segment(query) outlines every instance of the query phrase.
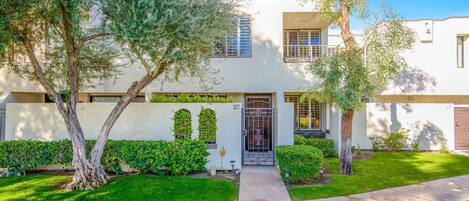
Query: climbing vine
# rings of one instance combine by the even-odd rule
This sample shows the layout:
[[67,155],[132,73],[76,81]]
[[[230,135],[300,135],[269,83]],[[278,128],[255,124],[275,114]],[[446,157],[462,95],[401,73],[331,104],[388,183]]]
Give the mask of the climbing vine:
[[191,139],[192,129],[192,125],[191,114],[188,110],[184,109],[179,109],[181,110],[176,111],[174,115],[173,122],[173,132],[175,139]]
[[199,114],[199,125],[198,129],[199,131],[199,139],[206,142],[211,144],[215,144],[216,142],[217,123],[216,114],[214,110],[207,108],[202,108]]

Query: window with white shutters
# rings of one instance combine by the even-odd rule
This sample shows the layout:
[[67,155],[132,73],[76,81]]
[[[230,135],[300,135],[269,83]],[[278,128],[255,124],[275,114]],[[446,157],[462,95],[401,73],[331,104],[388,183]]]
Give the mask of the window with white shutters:
[[234,29],[231,35],[227,36],[224,40],[214,45],[214,49],[212,55],[214,57],[251,57],[252,52],[251,43],[252,38],[251,37],[251,16],[237,16],[233,17],[237,25]]
[[319,130],[321,127],[321,105],[318,101],[310,100],[301,101],[300,96],[293,96],[285,96],[286,102],[294,104],[294,130]]
[[321,30],[284,30],[284,58],[285,62],[306,62],[311,61],[318,58],[322,56],[328,52],[327,46],[321,44]]

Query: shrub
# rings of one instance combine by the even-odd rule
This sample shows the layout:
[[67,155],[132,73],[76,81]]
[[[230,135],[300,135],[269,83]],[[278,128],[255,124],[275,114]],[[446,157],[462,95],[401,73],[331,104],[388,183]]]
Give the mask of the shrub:
[[[196,171],[203,170],[207,162],[207,158],[208,154],[205,142],[198,140],[179,140],[174,142],[158,141],[108,141],[106,145],[102,160],[102,164],[106,170],[118,174],[122,172],[119,161],[127,163],[131,168],[137,169],[141,172],[148,172],[165,175],[184,175]],[[18,140],[20,141],[6,141],[0,142],[0,153],[3,157],[0,158],[0,167],[4,167],[16,171],[34,170],[41,166],[56,165],[70,165],[72,158],[71,141],[53,141],[47,142]],[[87,154],[94,145],[95,141],[86,141]]]
[[372,144],[372,151],[375,152],[382,150],[384,145],[383,144],[383,139],[382,137],[374,136],[369,138]]
[[216,115],[215,111],[211,109],[207,108],[202,108],[201,112],[199,114],[199,128],[198,126],[199,134],[199,139],[208,143],[216,143],[217,122]]
[[420,142],[418,138],[419,137],[414,137],[416,138],[412,139],[411,146],[412,151],[415,152],[420,152],[421,150],[420,146]]
[[294,144],[297,145],[303,145],[306,143],[304,142],[306,138],[304,136],[297,134],[295,134],[294,137]]
[[312,146],[322,151],[325,158],[326,157],[335,157],[336,155],[335,144],[333,140],[332,139],[318,138],[304,138],[303,136],[299,135],[295,135],[294,140],[294,144],[297,145],[305,145]]
[[186,94],[182,94],[178,96],[158,95],[154,94],[150,96],[150,102],[157,103],[231,103],[235,100],[231,97],[207,96],[201,96],[195,95],[197,96],[193,96]]
[[440,148],[439,152],[442,153],[449,153],[449,151],[447,145],[447,141],[443,136],[439,136],[438,138],[438,142],[440,146]]
[[403,129],[399,129],[399,131],[397,132],[388,132],[383,139],[383,143],[384,147],[387,151],[397,151],[401,150],[406,147],[406,143],[408,139],[408,137],[407,130]]
[[188,110],[184,109],[179,109],[181,110],[176,111],[174,115],[173,122],[173,131],[175,139],[191,139],[192,129],[192,123],[191,114]]
[[[281,146],[277,147],[276,152],[276,156],[278,165],[283,179],[293,183],[300,183],[305,182],[312,181],[319,172],[320,168],[323,164],[323,156],[322,152],[318,149],[311,146],[301,145],[291,145],[289,146]],[[285,172],[288,172],[288,179],[286,176]]]

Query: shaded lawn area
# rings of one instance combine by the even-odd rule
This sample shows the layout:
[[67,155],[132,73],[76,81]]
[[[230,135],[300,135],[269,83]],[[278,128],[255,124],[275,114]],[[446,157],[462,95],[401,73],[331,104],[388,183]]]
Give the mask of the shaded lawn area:
[[469,174],[469,157],[451,154],[431,153],[419,153],[397,152],[393,153],[383,152],[372,153],[370,160],[353,160],[353,167],[354,174],[351,176],[344,176],[336,174],[339,168],[339,159],[335,158],[325,159],[326,167],[331,170],[334,174],[330,175],[330,180],[328,184],[300,187],[294,187],[288,190],[291,196],[294,200],[302,200],[340,196],[361,193],[387,188],[413,184],[448,177]]
[[125,176],[115,178],[112,182],[97,190],[93,191],[65,192],[58,189],[56,186],[70,181],[70,176],[36,175],[31,176],[11,177],[0,178],[0,200],[45,200],[49,201],[62,200],[72,201],[85,200],[97,200],[101,201],[116,200],[123,200],[170,201],[174,200],[183,201],[203,200],[212,201],[233,201],[237,199],[237,188],[235,184],[227,180],[215,179],[202,179],[186,177],[160,177],[144,175],[138,176]]

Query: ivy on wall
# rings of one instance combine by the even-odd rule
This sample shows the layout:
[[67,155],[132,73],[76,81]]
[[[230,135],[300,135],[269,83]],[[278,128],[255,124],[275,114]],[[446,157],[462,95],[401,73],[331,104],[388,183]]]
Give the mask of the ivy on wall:
[[199,114],[199,128],[198,126],[199,134],[199,139],[205,142],[210,144],[214,144],[216,143],[216,139],[217,125],[216,113],[214,110],[207,108],[202,108]]
[[191,139],[192,129],[192,125],[191,114],[188,110],[184,109],[179,109],[181,110],[176,111],[174,115],[173,122],[173,132],[175,139]]
[[160,95],[156,94],[152,94],[150,97],[150,102],[155,103],[231,103],[235,100],[231,97],[208,96],[204,96],[194,95],[183,94],[176,96]]

